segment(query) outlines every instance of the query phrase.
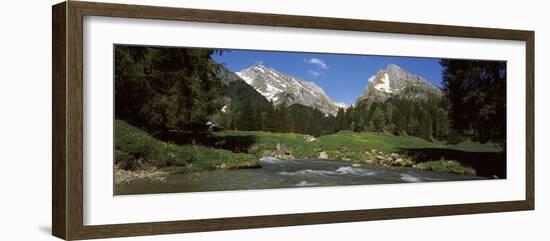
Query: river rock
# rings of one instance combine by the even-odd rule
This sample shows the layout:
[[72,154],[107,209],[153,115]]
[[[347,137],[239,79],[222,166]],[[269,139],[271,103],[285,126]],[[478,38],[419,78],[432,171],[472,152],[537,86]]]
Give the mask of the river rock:
[[304,140],[307,142],[312,142],[318,139],[310,135],[306,135],[305,137],[304,135]]
[[353,162],[352,167],[359,167],[362,165],[358,163],[354,163]]
[[319,153],[319,159],[328,159],[328,154],[324,151],[323,151]]
[[291,160],[296,158],[291,154],[287,153],[278,153],[274,155],[275,157],[276,158],[282,160]]
[[399,158],[399,154],[395,153],[391,153],[390,156],[395,159]]
[[277,142],[276,149],[276,150],[274,154],[275,157],[281,159],[285,159],[285,160],[294,158],[290,149],[286,144],[278,143]]
[[380,155],[376,155],[376,158],[379,160],[385,160],[384,156],[383,156],[379,154]]
[[143,159],[139,158],[138,158],[132,154],[131,154],[124,153],[117,156],[117,164],[120,169],[130,171],[134,171],[138,169],[143,165],[144,161]]
[[287,151],[288,148],[286,144],[277,143],[276,148],[277,151],[279,152],[283,152]]

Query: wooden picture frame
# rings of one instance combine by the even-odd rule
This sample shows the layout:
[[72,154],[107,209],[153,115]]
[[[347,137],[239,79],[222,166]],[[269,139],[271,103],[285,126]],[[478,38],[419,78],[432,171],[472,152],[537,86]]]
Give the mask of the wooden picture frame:
[[[483,28],[392,22],[315,17],[205,10],[86,2],[68,1],[52,6],[52,47],[53,115],[52,179],[52,232],[54,236],[69,240],[194,232],[332,223],[453,215],[528,210],[534,210],[534,35],[534,31]],[[83,68],[83,16],[98,16],[217,23],[321,29],[440,36],[525,41],[526,81],[526,150],[525,163],[526,167],[525,200],[506,201],[483,203],[424,206],[292,214],[159,222],[145,223],[129,223],[87,226],[83,224]]]

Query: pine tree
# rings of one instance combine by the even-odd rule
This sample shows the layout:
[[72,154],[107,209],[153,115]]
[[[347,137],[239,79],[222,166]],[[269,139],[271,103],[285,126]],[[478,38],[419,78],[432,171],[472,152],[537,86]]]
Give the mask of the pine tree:
[[372,115],[371,120],[372,124],[371,126],[371,130],[378,132],[382,132],[384,129],[386,117],[385,118],[384,112],[381,108],[377,108]]
[[387,102],[385,106],[384,117],[385,115],[385,123],[384,129],[391,130],[393,130],[395,125],[394,120],[395,111],[395,107],[392,103],[388,102]]
[[240,112],[237,124],[237,128],[240,130],[255,130],[257,125],[258,120],[256,120],[256,116],[255,112],[252,107],[250,101],[245,101],[243,104],[241,112]]
[[289,132],[291,129],[291,125],[288,110],[286,103],[282,103],[277,106],[277,119],[278,121],[277,126],[277,130],[280,132]]
[[343,130],[347,129],[346,116],[346,112],[343,108],[339,108],[336,117],[336,129],[339,130]]
[[274,132],[277,131],[278,125],[278,119],[277,113],[272,100],[267,108],[265,116],[265,121],[264,126],[265,124],[265,129],[263,129],[270,132]]
[[433,139],[432,136],[432,119],[431,119],[428,111],[426,110],[419,110],[418,126],[416,136],[430,141]]
[[446,139],[449,131],[449,127],[448,116],[447,112],[443,109],[438,107],[437,106],[434,118],[434,136],[438,139],[443,140],[441,139]]
[[198,125],[202,125],[224,105],[219,97],[224,91],[224,86],[214,73],[221,67],[211,60],[211,55],[220,51],[212,49],[166,48],[141,47],[133,46],[115,46],[115,113],[116,117],[153,132],[162,132],[172,129],[187,129],[194,130]]
[[453,129],[459,131],[460,133],[480,142],[486,142],[491,141],[504,144],[506,140],[506,62],[500,61],[460,60],[444,59],[439,62],[443,68],[443,84],[445,89],[445,93],[450,103],[449,114]]

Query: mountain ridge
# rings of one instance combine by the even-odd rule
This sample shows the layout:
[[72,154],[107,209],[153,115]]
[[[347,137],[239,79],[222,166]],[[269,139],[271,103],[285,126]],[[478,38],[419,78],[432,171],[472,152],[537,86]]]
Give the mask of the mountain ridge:
[[348,108],[347,104],[337,102],[327,95],[324,90],[313,82],[304,80],[281,72],[269,67],[260,64],[256,64],[234,73],[240,77],[248,84],[253,87],[261,94],[276,105],[284,103],[289,106],[295,104],[299,104],[319,110],[326,114],[335,115],[339,108]]
[[[259,64],[254,64],[233,74],[240,78],[268,100],[277,105],[284,103],[288,106],[295,104],[299,104],[320,110],[326,114],[335,115],[340,108],[348,109],[349,105],[337,102],[327,95],[324,90],[313,82],[304,80],[281,72],[272,68]],[[426,100],[433,97],[440,98],[444,95],[440,88],[436,86],[422,76],[415,74],[395,64],[390,64],[384,69],[382,69],[368,79],[368,83],[362,95],[358,97],[353,105],[360,103],[382,102],[390,98],[395,98],[421,100]]]

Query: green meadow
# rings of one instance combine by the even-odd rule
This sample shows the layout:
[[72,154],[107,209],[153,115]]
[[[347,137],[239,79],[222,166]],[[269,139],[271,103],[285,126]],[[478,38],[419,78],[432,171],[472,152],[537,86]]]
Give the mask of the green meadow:
[[[268,156],[274,156],[280,159],[320,159],[339,160],[377,165],[392,166],[410,166],[424,170],[472,175],[476,175],[476,169],[445,157],[418,160],[408,153],[412,150],[429,150],[467,152],[475,153],[481,151],[495,154],[501,150],[496,144],[483,144],[467,141],[452,146],[438,141],[431,142],[414,136],[399,136],[374,132],[361,132],[343,131],[317,138],[307,135],[291,133],[277,133],[258,131],[224,131],[210,133],[217,143],[209,145],[203,143],[179,145],[154,138],[144,131],[120,120],[115,121],[115,152],[116,166],[121,169],[128,170],[145,170],[153,168],[175,173],[191,172],[218,169],[261,168],[259,159]],[[403,162],[395,161],[402,158]]]

